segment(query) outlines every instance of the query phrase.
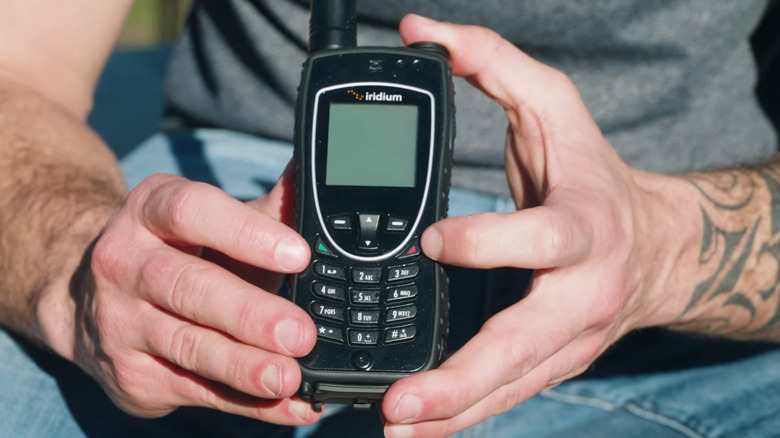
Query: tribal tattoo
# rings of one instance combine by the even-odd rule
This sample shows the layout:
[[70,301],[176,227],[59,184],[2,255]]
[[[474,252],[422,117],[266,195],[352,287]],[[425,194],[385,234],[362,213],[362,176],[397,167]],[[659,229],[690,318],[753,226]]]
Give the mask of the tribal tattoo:
[[745,338],[769,337],[780,332],[780,173],[770,165],[760,169],[743,169],[708,175],[703,178],[687,178],[701,196],[702,237],[698,260],[701,271],[708,273],[696,285],[675,327],[680,329]]

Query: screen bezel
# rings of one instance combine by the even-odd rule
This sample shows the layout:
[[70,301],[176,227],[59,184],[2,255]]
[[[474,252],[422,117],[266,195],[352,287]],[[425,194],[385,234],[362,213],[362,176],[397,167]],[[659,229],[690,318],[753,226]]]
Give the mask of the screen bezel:
[[[435,103],[433,94],[426,90],[405,85],[379,82],[356,82],[327,87],[319,90],[315,96],[311,144],[311,161],[312,177],[311,181],[318,220],[325,235],[337,251],[350,258],[361,261],[378,261],[388,258],[408,245],[417,229],[430,188],[434,150]],[[399,94],[404,97],[397,105],[417,105],[418,111],[415,186],[410,188],[396,187],[354,186],[329,186],[325,183],[328,143],[328,128],[330,105],[334,103],[356,103],[355,94],[364,95],[369,92]],[[330,232],[326,223],[328,217],[346,213],[372,213],[411,218],[411,225],[406,233],[392,238],[390,244],[378,255],[362,255],[350,249],[352,242],[346,238]],[[380,101],[376,105],[388,105],[394,102]],[[372,104],[362,99],[362,104]]]

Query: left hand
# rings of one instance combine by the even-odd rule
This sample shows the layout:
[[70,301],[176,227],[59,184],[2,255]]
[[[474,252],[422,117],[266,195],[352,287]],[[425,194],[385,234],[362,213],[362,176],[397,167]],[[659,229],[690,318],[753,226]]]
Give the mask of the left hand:
[[454,74],[462,76],[505,108],[509,121],[505,158],[510,187],[519,211],[509,214],[483,214],[443,220],[423,233],[422,246],[427,255],[440,262],[474,268],[514,267],[536,269],[532,290],[526,298],[490,319],[478,334],[438,369],[400,380],[387,391],[382,408],[386,420],[386,437],[444,437],[510,409],[535,394],[583,372],[609,346],[633,328],[671,321],[680,302],[661,287],[668,279],[668,264],[658,260],[675,260],[684,245],[663,232],[670,223],[669,205],[656,194],[668,188],[668,177],[644,173],[626,166],[603,136],[568,76],[532,59],[489,29],[435,22],[412,15],[400,23],[404,42],[435,41],[448,47]]

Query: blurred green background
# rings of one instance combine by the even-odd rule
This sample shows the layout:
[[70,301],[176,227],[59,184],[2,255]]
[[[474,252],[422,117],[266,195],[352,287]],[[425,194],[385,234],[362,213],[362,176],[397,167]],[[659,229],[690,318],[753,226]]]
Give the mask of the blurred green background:
[[146,47],[160,43],[169,43],[175,41],[181,29],[192,0],[136,0],[119,39],[119,47],[126,48]]

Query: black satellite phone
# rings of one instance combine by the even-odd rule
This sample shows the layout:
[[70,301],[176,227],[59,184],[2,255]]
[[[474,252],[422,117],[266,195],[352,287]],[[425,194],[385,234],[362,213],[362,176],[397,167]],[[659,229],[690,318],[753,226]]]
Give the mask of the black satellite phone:
[[448,326],[448,281],[444,269],[421,253],[419,239],[425,228],[446,216],[454,135],[453,85],[445,47],[432,43],[413,44],[409,47],[356,47],[356,0],[311,0],[309,56],[304,64],[298,95],[295,129],[296,199],[297,230],[312,248],[312,261],[306,270],[289,278],[289,298],[309,313],[317,326],[318,339],[312,352],[298,360],[303,374],[299,396],[319,409],[323,402],[374,406],[393,382],[413,373],[438,367],[444,356]]

